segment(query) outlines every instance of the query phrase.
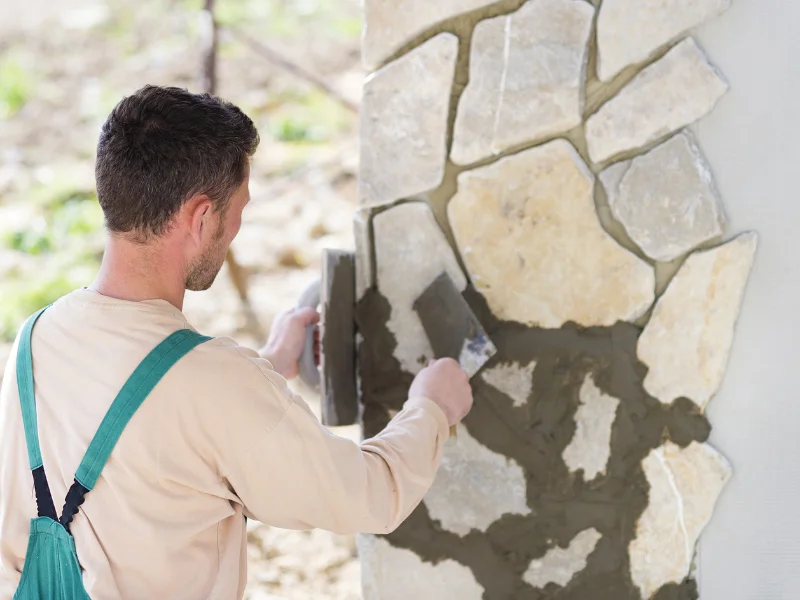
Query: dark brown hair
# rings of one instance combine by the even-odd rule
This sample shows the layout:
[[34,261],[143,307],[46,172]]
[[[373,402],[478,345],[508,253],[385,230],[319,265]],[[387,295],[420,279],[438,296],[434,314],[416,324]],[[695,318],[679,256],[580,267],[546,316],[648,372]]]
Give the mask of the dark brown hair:
[[206,194],[214,203],[216,211],[224,214],[231,196],[244,180],[247,166],[259,143],[259,136],[253,122],[237,106],[207,94],[193,94],[182,88],[147,86],[124,98],[113,110],[104,124],[99,139],[95,172],[98,198],[105,215],[106,225],[111,232],[132,233],[144,238],[162,234],[183,203],[196,194]]

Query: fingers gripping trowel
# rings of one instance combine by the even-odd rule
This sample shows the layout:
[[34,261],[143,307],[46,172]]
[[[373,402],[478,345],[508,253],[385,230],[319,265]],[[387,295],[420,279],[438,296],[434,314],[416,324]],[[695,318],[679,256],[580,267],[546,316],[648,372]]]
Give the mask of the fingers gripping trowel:
[[[413,307],[420,319],[436,358],[452,358],[457,360],[470,379],[474,376],[497,351],[497,350],[463,296],[447,273],[443,271],[426,289],[415,302]],[[455,427],[451,427],[451,437],[455,437]]]

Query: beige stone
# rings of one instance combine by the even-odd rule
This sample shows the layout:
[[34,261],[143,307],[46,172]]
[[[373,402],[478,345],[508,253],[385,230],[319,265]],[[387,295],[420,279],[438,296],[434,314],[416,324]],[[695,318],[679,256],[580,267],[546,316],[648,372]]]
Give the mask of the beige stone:
[[476,26],[471,47],[470,80],[459,102],[451,157],[455,163],[467,164],[501,152],[516,145],[534,141],[566,131],[581,123],[588,41],[590,37],[594,10],[588,2],[571,0],[530,0],[515,13],[482,21]]
[[601,474],[605,474],[611,451],[610,447],[612,428],[620,401],[615,398],[602,393],[589,374],[585,379],[580,391],[580,405],[575,416],[576,429],[573,438],[562,454],[565,463],[573,473],[582,468],[584,481],[591,481]]
[[626,66],[648,60],[657,49],[678,38],[689,30],[722,13],[730,7],[730,0],[604,0],[598,18],[597,30],[598,46],[598,78],[608,82]]
[[712,250],[698,252],[690,256],[678,272],[657,304],[650,321],[640,337],[638,344],[638,357],[650,368],[643,384],[647,392],[667,405],[680,397],[688,397],[703,410],[721,385],[734,335],[734,330],[757,246],[756,233],[748,233]]
[[602,163],[621,153],[637,149],[656,141],[696,121],[712,110],[718,101],[728,89],[728,84],[706,58],[703,52],[693,39],[688,38],[677,45],[659,60],[642,71],[615,97],[602,106],[586,123],[586,137],[591,160],[595,163]]
[[717,499],[731,475],[731,468],[725,458],[708,445],[694,442],[684,449],[668,441],[665,445],[651,451],[642,464],[649,486],[649,504],[637,523],[635,539],[629,545],[630,565],[632,581],[640,589],[642,600],[649,600],[656,591],[668,583],[679,583],[690,573],[698,537],[710,519]]
[[362,37],[362,55],[365,66],[372,70],[389,58],[405,44],[421,33],[444,20],[481,7],[493,4],[495,0],[364,0],[364,27]]
[[447,120],[458,45],[458,39],[451,34],[441,34],[367,78],[360,112],[360,149],[359,202],[364,205],[383,204],[423,193],[436,188],[443,179],[446,157]]
[[593,196],[594,178],[573,147],[565,140],[558,140],[503,159],[489,166],[463,173],[458,178],[459,189],[448,206],[449,219],[459,248],[474,285],[485,297],[493,313],[499,318],[547,328],[558,328],[570,320],[585,326],[610,325],[619,320],[634,320],[648,310],[654,299],[654,273],[653,268],[622,247],[602,229],[596,213]]
[[709,240],[719,236],[724,232],[725,217],[709,166],[689,132],[683,131],[649,152],[633,159],[614,164],[599,175],[607,193],[609,206],[613,215],[624,227],[628,234],[647,256],[659,261],[670,262]]
[[363,600],[444,600],[448,599],[469,600],[482,600],[484,590],[477,582],[471,570],[467,567],[451,559],[446,559],[434,564],[424,561],[412,551],[392,546],[385,538],[371,535],[358,535],[357,546],[361,564]]
[[481,376],[489,385],[511,398],[515,407],[521,407],[527,403],[531,393],[533,384],[532,377],[537,362],[533,361],[526,366],[516,363],[499,364],[489,369],[484,370]]
[[567,548],[556,547],[549,550],[543,558],[531,562],[523,577],[528,584],[536,588],[543,588],[551,582],[563,587],[568,584],[576,574],[586,568],[588,557],[594,550],[602,536],[594,527],[578,533],[571,541]]
[[528,515],[531,511],[527,504],[526,481],[524,471],[516,461],[488,449],[471,436],[463,424],[457,427],[457,443],[445,448],[442,462],[433,485],[423,500],[432,519],[438,520],[444,529],[463,536],[474,530],[485,532],[492,523],[506,514]]
[[407,372],[416,373],[434,356],[419,318],[413,309],[413,304],[420,295],[442,271],[446,271],[460,290],[466,288],[466,279],[450,246],[428,205],[421,202],[413,202],[396,206],[373,217],[373,230],[375,238],[376,272],[377,287],[390,303],[392,310],[387,326],[396,337],[397,345],[395,356]]

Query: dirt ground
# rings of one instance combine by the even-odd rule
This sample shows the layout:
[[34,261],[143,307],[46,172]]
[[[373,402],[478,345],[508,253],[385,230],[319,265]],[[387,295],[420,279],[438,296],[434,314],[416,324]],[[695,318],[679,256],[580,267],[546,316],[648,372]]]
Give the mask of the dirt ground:
[[[9,314],[40,297],[49,302],[56,289],[45,278],[35,294],[20,295],[35,279],[60,268],[71,252],[81,259],[71,260],[69,284],[90,284],[103,243],[93,206],[86,204],[89,217],[78,223],[81,235],[58,236],[60,212],[48,212],[37,199],[66,189],[71,198],[92,194],[94,149],[100,125],[116,101],[147,83],[179,85],[197,91],[200,57],[200,0],[27,0],[23,3],[0,0],[0,310]],[[251,205],[246,209],[243,227],[233,246],[237,258],[248,274],[250,300],[263,331],[249,329],[238,297],[225,268],[209,292],[188,294],[184,310],[190,321],[205,334],[230,336],[249,346],[259,348],[276,313],[294,304],[301,291],[317,276],[322,248],[352,248],[351,216],[356,204],[357,116],[291,74],[251,52],[223,31],[219,68],[219,94],[241,106],[257,123],[263,140],[252,166]],[[217,0],[220,17],[317,74],[357,104],[364,74],[359,63],[359,0]],[[252,523],[248,527],[249,584],[246,597],[254,600],[303,599],[355,600],[361,597],[354,539],[320,531],[294,532]],[[35,251],[26,248],[27,233],[42,229],[51,238],[36,238]],[[4,364],[10,348],[9,335],[0,340],[0,360]],[[319,400],[298,384],[298,389],[318,412]],[[358,440],[358,430],[351,426],[336,433]]]

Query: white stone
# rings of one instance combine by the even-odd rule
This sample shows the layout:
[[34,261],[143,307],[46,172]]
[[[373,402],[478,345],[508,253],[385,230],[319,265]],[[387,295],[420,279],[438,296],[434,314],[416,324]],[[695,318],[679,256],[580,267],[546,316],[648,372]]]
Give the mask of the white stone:
[[685,130],[664,143],[645,154],[630,160],[614,164],[599,175],[607,193],[609,206],[613,215],[624,227],[631,238],[647,256],[659,261],[670,262],[705,242],[723,234],[725,219],[720,199],[714,183],[710,168],[689,132]]
[[364,0],[364,28],[362,36],[362,56],[365,66],[370,69],[374,69],[396,52],[405,44],[421,33],[444,20],[481,7],[493,4],[495,0]]
[[356,209],[353,219],[353,228],[355,247],[355,269],[356,301],[358,302],[374,283],[374,277],[372,261],[372,226],[371,221],[372,209],[365,207]]
[[591,160],[595,163],[601,163],[621,153],[637,149],[656,141],[699,119],[712,110],[718,101],[728,89],[728,84],[706,58],[703,52],[693,39],[688,38],[677,45],[659,60],[642,71],[615,97],[602,106],[586,123],[586,137]]
[[566,549],[558,547],[550,549],[543,558],[532,561],[523,576],[525,582],[536,588],[543,588],[551,582],[563,587],[568,584],[576,574],[586,568],[588,557],[594,550],[602,536],[596,529],[591,528],[578,533]]
[[516,145],[531,142],[569,130],[581,123],[588,42],[590,38],[594,9],[588,2],[571,0],[530,0],[515,13],[482,21],[476,26],[471,47],[470,80],[460,100],[456,121],[451,159],[456,163],[467,164],[501,152]]
[[664,445],[651,451],[642,464],[649,486],[649,504],[637,523],[635,539],[629,545],[630,565],[632,581],[640,589],[642,600],[647,600],[665,584],[680,582],[690,573],[698,537],[710,519],[717,499],[731,475],[731,467],[722,455],[708,445],[695,442],[682,449],[670,441]]
[[532,377],[537,362],[533,361],[524,367],[518,363],[499,364],[483,372],[482,377],[487,383],[512,399],[514,407],[522,407],[527,403],[531,393],[533,384]]
[[457,443],[445,448],[441,465],[429,493],[423,499],[432,519],[438,520],[444,529],[463,536],[474,530],[485,532],[491,524],[506,514],[528,515],[531,511],[527,504],[526,481],[524,471],[516,461],[490,450],[473,438],[463,425],[457,425]]
[[731,0],[604,0],[598,18],[597,30],[598,46],[598,78],[607,82],[629,65],[641,62],[651,57],[654,52],[693,28],[730,8]]
[[396,206],[373,217],[373,226],[376,260],[376,280],[378,289],[391,304],[392,310],[387,326],[396,338],[397,344],[395,355],[405,370],[417,374],[433,355],[431,347],[421,323],[413,307],[415,301],[437,276],[446,270],[459,290],[465,289],[467,282],[454,253],[428,205],[421,202],[413,202]]
[[580,399],[581,405],[576,412],[575,418],[576,428],[573,438],[561,455],[572,473],[582,468],[584,481],[591,481],[601,474],[605,474],[611,451],[610,447],[612,428],[620,401],[615,398],[602,393],[589,374],[585,379],[580,391]]
[[371,75],[365,82],[360,114],[360,153],[359,200],[361,204],[383,204],[425,192],[437,187],[443,179],[447,151],[446,146],[447,122],[458,43],[458,39],[451,34],[440,34],[395,62]]
[[703,409],[718,390],[723,378],[746,285],[757,247],[757,234],[748,233],[712,250],[698,252],[689,256],[657,303],[650,321],[638,341],[638,357],[650,368],[643,384],[649,394],[667,405],[680,397],[687,397]]
[[572,146],[564,140],[557,140],[503,159],[489,166],[462,173],[458,180],[458,191],[448,206],[449,219],[459,248],[474,285],[484,296],[494,314],[499,318],[547,328],[558,328],[570,320],[584,326],[611,325],[620,320],[634,320],[646,312],[653,302],[655,282],[653,268],[619,245],[600,225],[594,205],[594,177]]
[[436,564],[426,562],[410,550],[395,547],[382,537],[361,534],[357,538],[357,547],[361,564],[363,600],[444,600],[448,599],[469,600],[482,600],[485,591],[477,582],[471,570],[467,567],[451,559],[446,559]]

